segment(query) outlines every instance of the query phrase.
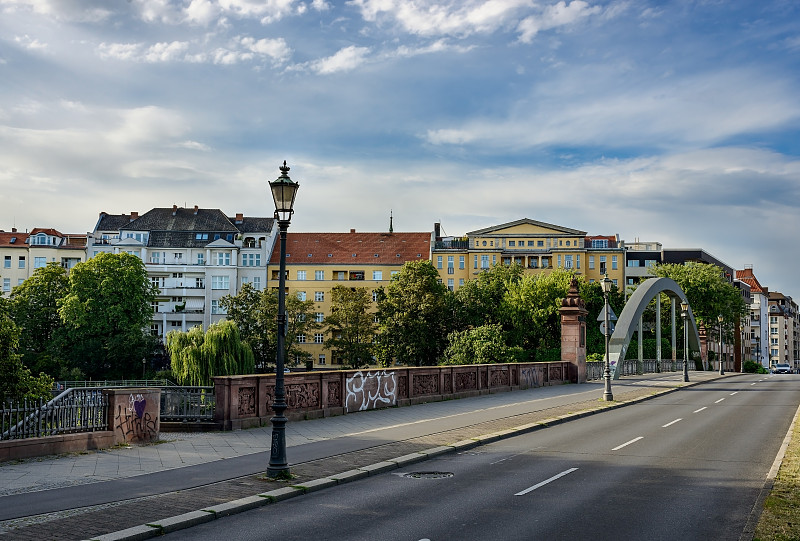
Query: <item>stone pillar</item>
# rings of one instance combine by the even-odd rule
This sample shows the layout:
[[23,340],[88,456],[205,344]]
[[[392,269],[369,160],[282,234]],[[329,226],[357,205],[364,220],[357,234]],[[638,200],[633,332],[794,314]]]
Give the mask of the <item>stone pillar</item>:
[[586,317],[588,313],[583,302],[578,293],[578,281],[573,277],[567,297],[563,301],[560,309],[561,319],[561,357],[562,361],[571,363],[570,374],[570,381],[574,383],[586,383]]
[[160,422],[160,398],[161,390],[157,388],[113,388],[104,390],[107,395],[109,407],[108,414],[109,418],[108,423],[109,427],[114,433],[114,445],[124,443],[147,443],[159,440]]

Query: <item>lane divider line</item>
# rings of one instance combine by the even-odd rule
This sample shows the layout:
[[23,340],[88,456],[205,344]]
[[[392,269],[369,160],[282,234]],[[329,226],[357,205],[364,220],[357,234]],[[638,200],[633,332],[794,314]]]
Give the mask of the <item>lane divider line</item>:
[[535,485],[513,495],[522,496],[547,484],[573,472],[578,470],[578,468],[571,468]]
[[612,451],[615,451],[623,448],[644,438],[640,436],[629,441],[612,449]]
[[714,404],[719,403],[725,400],[725,397],[724,397],[722,398],[721,398],[714,402],[716,403]]
[[730,392],[730,396],[736,395],[739,391],[736,391],[731,393]]
[[707,407],[703,407],[694,411],[693,412],[693,413],[697,413],[702,411],[706,409],[707,409]]
[[682,418],[678,418],[662,426],[662,428],[666,428],[682,420]]

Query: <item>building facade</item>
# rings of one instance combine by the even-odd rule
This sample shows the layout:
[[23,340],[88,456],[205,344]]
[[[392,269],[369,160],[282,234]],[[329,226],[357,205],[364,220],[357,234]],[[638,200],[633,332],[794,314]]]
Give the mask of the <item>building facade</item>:
[[434,241],[430,258],[440,274],[443,283],[453,292],[480,273],[498,264],[519,263],[527,274],[538,274],[550,272],[557,268],[571,269],[591,282],[602,280],[606,272],[619,288],[625,283],[625,248],[618,236],[587,236],[587,232],[528,219],[523,219],[470,232],[459,238],[441,236],[441,224],[434,224]]
[[151,333],[162,338],[171,330],[186,331],[199,324],[204,328],[226,317],[218,302],[224,296],[237,294],[243,283],[251,283],[257,291],[267,286],[267,261],[274,248],[276,231],[272,218],[244,217],[241,213],[229,218],[220,209],[173,208],[155,208],[140,216],[137,212],[126,215],[113,215],[102,213],[88,241],[87,251],[90,258],[102,252],[118,253],[127,252],[140,258],[144,263],[151,281],[159,290],[153,309]]
[[77,264],[85,260],[87,235],[63,234],[53,228],[35,228],[30,232],[21,233],[14,229],[10,232],[0,231],[0,259],[2,266],[0,270],[0,295],[9,296],[13,288],[21,284],[32,275],[36,268],[43,267],[52,262],[56,262],[68,271]]
[[762,286],[754,274],[752,266],[746,266],[744,270],[736,270],[736,279],[748,284],[750,288],[749,320],[750,330],[749,336],[750,348],[750,359],[768,369],[770,364],[769,339],[769,323],[768,289]]
[[787,363],[795,369],[800,368],[800,355],[798,355],[798,307],[791,297],[778,292],[769,292],[768,296],[769,312],[769,346],[770,366],[780,363]]

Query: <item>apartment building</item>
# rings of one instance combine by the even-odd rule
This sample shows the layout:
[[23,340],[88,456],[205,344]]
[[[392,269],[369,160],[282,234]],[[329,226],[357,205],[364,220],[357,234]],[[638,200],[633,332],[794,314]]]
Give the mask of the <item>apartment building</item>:
[[652,277],[650,270],[651,267],[662,262],[662,244],[658,242],[648,242],[637,239],[630,243],[625,242],[626,288],[629,287],[635,288],[638,284],[647,279]]
[[741,270],[736,270],[736,279],[749,285],[750,289],[749,320],[750,331],[749,335],[750,359],[761,364],[768,369],[770,363],[769,340],[769,316],[768,289],[760,284],[753,271],[752,264]]
[[800,356],[798,352],[798,306],[791,297],[778,292],[768,292],[769,317],[769,348],[770,366],[779,363],[787,363],[796,368],[800,368]]
[[21,284],[32,275],[35,269],[46,266],[49,262],[57,262],[68,271],[78,263],[85,261],[85,254],[87,235],[63,234],[56,229],[48,228],[34,228],[31,232],[20,233],[15,228],[10,232],[0,231],[0,260],[3,264],[0,268],[0,294],[8,296],[14,287]]
[[443,283],[453,291],[482,272],[497,264],[519,263],[528,274],[547,273],[556,268],[571,269],[584,276],[591,282],[601,280],[606,273],[619,288],[625,283],[625,248],[618,236],[588,236],[587,232],[537,221],[526,218],[470,232],[462,237],[447,237],[441,235],[441,223],[434,224],[434,242],[430,259],[439,271]]
[[[349,233],[287,233],[286,266],[286,286],[288,294],[297,296],[302,300],[313,300],[315,304],[315,318],[321,323],[331,312],[331,289],[338,285],[350,287],[366,287],[372,291],[373,306],[376,300],[375,289],[388,285],[394,275],[409,261],[428,260],[430,256],[431,232],[396,233],[361,233],[351,229]],[[341,362],[322,346],[325,338],[323,327],[312,336],[302,335],[291,337],[312,355],[314,368],[338,368]],[[270,254],[269,269],[270,287],[277,287],[279,277],[280,253],[278,244]]]
[[87,252],[91,258],[102,252],[118,253],[125,252],[137,256],[144,262],[151,281],[160,290],[153,307],[152,334],[162,337],[171,330],[185,331],[198,324],[204,328],[226,317],[218,303],[224,295],[236,295],[243,283],[251,283],[258,291],[267,285],[267,262],[275,243],[277,228],[273,228],[273,218],[245,217],[241,214],[229,217],[218,209],[182,208],[173,204],[173,208],[155,208],[140,216],[137,211],[130,214],[113,215],[102,212],[88,241]]

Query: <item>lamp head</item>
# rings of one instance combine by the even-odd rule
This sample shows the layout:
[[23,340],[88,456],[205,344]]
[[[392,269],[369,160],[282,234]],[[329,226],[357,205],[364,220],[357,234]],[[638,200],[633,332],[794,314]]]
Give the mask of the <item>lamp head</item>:
[[605,274],[603,279],[601,281],[601,285],[603,293],[606,294],[610,293],[613,284],[613,280],[609,279],[607,274]]
[[289,169],[285,160],[280,168],[281,174],[276,180],[269,183],[270,188],[275,207],[275,218],[281,221],[290,221],[293,213],[293,206],[296,194],[299,187],[299,184],[291,180],[288,174]]

